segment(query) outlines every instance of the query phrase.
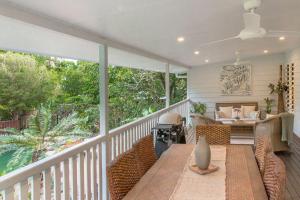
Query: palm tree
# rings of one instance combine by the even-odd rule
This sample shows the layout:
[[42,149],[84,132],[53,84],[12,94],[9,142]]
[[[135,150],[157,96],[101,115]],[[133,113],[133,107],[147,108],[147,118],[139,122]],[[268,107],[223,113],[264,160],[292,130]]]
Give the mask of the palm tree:
[[82,128],[88,119],[84,118],[78,118],[77,113],[73,113],[68,116],[64,118],[57,124],[53,124],[53,118],[52,114],[51,109],[43,106],[41,106],[39,110],[30,118],[28,128],[20,131],[15,129],[4,129],[9,134],[5,136],[0,136],[0,156],[6,153],[13,152],[9,161],[7,165],[7,172],[26,165],[31,162],[34,162],[45,157],[46,150],[52,149],[59,144],[68,139],[80,139],[92,136],[93,133]]

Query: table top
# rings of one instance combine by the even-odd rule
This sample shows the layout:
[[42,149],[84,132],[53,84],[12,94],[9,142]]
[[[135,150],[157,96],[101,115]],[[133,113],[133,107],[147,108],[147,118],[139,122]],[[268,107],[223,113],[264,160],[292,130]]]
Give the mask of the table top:
[[[147,172],[128,194],[126,195],[125,200],[136,200],[140,199],[147,200],[154,200],[158,199],[163,200],[169,200],[174,191],[178,181],[190,157],[195,145],[191,144],[173,144]],[[241,199],[245,200],[249,199],[256,200],[268,200],[254,155],[251,146],[245,145],[228,145],[226,148],[226,199]]]

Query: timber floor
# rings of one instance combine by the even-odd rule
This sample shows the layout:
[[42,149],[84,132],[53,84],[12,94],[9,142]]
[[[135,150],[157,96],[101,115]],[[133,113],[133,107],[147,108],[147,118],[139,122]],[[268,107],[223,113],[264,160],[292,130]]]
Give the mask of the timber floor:
[[287,175],[286,200],[300,200],[300,138],[296,136],[294,136],[293,142],[291,146],[291,153],[277,153],[284,162],[286,166]]

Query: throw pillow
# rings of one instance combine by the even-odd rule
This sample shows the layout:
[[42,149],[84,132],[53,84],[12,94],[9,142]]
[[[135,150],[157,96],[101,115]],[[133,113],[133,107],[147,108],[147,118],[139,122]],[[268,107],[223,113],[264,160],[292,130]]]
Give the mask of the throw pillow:
[[255,106],[241,106],[242,111],[243,115],[243,118],[250,118],[250,113],[253,111],[255,111]]
[[224,113],[220,111],[215,110],[217,111],[215,111],[216,117],[216,119],[224,118]]
[[260,111],[251,111],[250,114],[250,119],[256,120],[259,119]]
[[232,111],[233,107],[219,107],[219,111],[222,112],[222,113],[224,117],[222,118],[232,118]]

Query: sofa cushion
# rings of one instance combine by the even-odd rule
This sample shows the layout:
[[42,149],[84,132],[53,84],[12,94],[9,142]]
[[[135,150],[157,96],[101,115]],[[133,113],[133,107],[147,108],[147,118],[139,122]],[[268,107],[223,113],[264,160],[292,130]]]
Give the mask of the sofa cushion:
[[259,119],[260,111],[251,111],[250,114],[250,119],[255,120]]
[[216,119],[219,119],[224,118],[224,113],[220,111],[215,110],[217,111],[215,111]]
[[232,118],[232,111],[233,107],[232,106],[230,107],[219,107],[219,111],[221,112],[223,117],[221,118]]
[[255,111],[255,106],[241,106],[241,107],[243,118],[251,118],[250,115],[251,112],[254,111]]

